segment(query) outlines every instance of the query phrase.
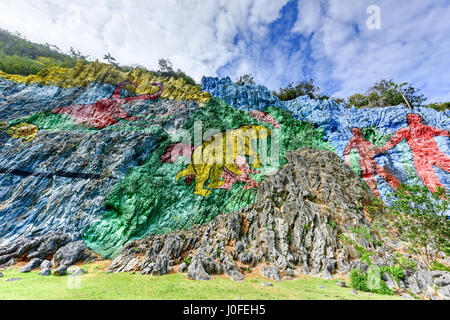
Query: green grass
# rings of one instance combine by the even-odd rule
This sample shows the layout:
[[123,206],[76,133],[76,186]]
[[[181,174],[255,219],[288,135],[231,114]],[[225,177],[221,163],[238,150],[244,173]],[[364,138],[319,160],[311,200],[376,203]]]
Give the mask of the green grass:
[[[45,277],[38,276],[38,271],[24,274],[15,269],[2,271],[4,277],[0,279],[0,300],[53,300],[57,299],[70,300],[100,300],[117,299],[150,300],[154,299],[173,300],[181,299],[186,300],[215,300],[262,299],[266,300],[281,299],[285,300],[312,299],[363,300],[400,299],[400,297],[393,296],[371,295],[363,292],[353,295],[350,288],[343,288],[337,287],[337,280],[326,280],[315,278],[306,278],[277,282],[273,282],[273,287],[260,285],[268,280],[261,277],[250,277],[239,283],[223,277],[217,277],[210,281],[194,281],[185,279],[185,274],[171,274],[163,276],[145,276],[127,273],[109,274],[105,272],[104,266],[99,268],[97,264],[80,266],[89,271],[89,273],[78,278],[80,283],[73,277],[57,277],[53,276]],[[15,282],[5,282],[4,280],[11,277],[23,279]]]

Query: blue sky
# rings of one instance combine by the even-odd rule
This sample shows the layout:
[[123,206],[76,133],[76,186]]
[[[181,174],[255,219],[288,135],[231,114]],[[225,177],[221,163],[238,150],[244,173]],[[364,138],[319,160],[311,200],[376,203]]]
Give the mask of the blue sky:
[[[156,69],[158,58],[169,58],[174,66],[182,69],[199,81],[202,76],[229,76],[234,80],[244,73],[251,73],[259,84],[275,89],[300,80],[313,78],[326,94],[337,97],[346,97],[357,92],[363,92],[376,81],[383,78],[411,83],[429,98],[429,102],[450,100],[450,0],[292,0],[132,0],[97,0],[94,5],[88,0],[71,1],[65,0],[1,0],[0,5],[0,28],[19,32],[31,41],[54,44],[66,52],[71,46],[95,59],[101,59],[108,51],[122,64],[137,64]],[[372,14],[366,11],[373,4],[380,9],[380,29],[369,29],[367,23]]]

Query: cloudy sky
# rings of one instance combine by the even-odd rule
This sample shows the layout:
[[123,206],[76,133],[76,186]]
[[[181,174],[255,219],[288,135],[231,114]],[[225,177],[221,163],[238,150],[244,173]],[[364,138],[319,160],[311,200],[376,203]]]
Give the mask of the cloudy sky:
[[[363,92],[376,81],[383,78],[411,83],[429,98],[429,102],[450,100],[450,0],[277,0],[79,0],[0,0],[0,28],[19,33],[31,41],[54,44],[66,52],[71,46],[94,59],[101,59],[107,51],[122,64],[139,64],[156,69],[158,58],[169,58],[174,66],[182,69],[199,81],[203,75],[214,76],[229,76],[234,80],[244,73],[252,73],[257,82],[273,89],[304,79],[313,78],[325,93],[337,97],[346,97],[357,92]],[[378,6],[380,14],[378,18],[370,6]]]

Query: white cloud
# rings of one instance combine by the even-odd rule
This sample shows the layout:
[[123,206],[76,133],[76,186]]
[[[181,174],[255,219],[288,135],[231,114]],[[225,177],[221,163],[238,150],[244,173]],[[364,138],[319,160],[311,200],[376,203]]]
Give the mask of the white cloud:
[[[365,90],[380,78],[393,78],[399,82],[410,82],[433,101],[450,100],[450,58],[450,1],[436,0],[430,3],[422,0],[302,0],[291,5],[298,8],[298,16],[291,21],[282,21],[276,26],[281,30],[270,30],[271,24],[281,18],[281,10],[288,1],[250,0],[132,0],[99,0],[94,2],[86,0],[1,0],[0,5],[0,27],[13,31],[18,31],[32,41],[55,44],[67,52],[71,46],[99,60],[109,51],[121,64],[139,64],[156,69],[158,58],[169,58],[176,67],[182,69],[199,81],[202,75],[227,74],[234,80],[244,73],[252,73],[257,82],[275,89],[290,82],[312,77],[329,94],[342,97]],[[381,30],[368,30],[366,23],[369,16],[366,11],[369,5],[378,5],[381,9]]]
[[[313,76],[319,80],[319,84],[325,83],[331,78],[341,86],[333,93],[337,96],[345,97],[357,92],[363,92],[376,81],[382,78],[393,78],[399,82],[408,82],[421,89],[430,101],[450,100],[450,78],[448,74],[450,67],[450,39],[448,35],[450,31],[450,3],[446,0],[429,2],[418,0],[411,1],[367,0],[358,1],[342,0],[321,1],[322,15],[317,19],[316,8],[310,9],[314,18],[305,18],[309,13],[301,11],[303,1],[300,2],[298,19],[293,31],[301,33],[306,36],[314,32],[311,42],[313,47],[312,58],[317,62]],[[381,30],[369,30],[365,24],[369,16],[366,12],[367,7],[373,4],[381,7]],[[323,70],[327,61],[329,65],[327,73]],[[308,9],[311,4],[304,4],[303,8]]]
[[217,69],[239,55],[239,48],[233,46],[234,39],[238,32],[263,37],[266,31],[264,26],[278,18],[285,1],[262,1],[258,0],[234,1],[173,0],[133,1],[122,0],[110,1],[95,1],[81,0],[76,2],[65,0],[52,1],[36,0],[23,1],[19,0],[1,0],[0,5],[0,27],[13,31],[18,31],[32,41],[52,43],[66,51],[72,46],[93,58],[101,59],[107,51],[123,64],[139,64],[155,69],[159,58],[169,58],[175,67],[179,67],[198,80],[204,75],[214,74]]

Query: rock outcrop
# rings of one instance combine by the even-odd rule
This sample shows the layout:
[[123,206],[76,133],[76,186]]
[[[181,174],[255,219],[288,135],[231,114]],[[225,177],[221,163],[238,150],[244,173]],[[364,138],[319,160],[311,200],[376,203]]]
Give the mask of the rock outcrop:
[[[57,234],[50,234],[40,237],[24,238],[11,244],[0,247],[0,266],[10,266],[20,261],[30,261],[20,270],[23,272],[28,272],[40,266],[42,270],[50,269],[51,265],[56,267],[62,265],[69,266],[75,262],[84,261],[95,261],[98,257],[90,251],[82,241],[72,242],[67,234],[55,233]],[[50,262],[51,259],[54,263]]]
[[[176,231],[163,235],[153,235],[145,239],[129,242],[111,264],[109,270],[114,272],[129,271],[140,271],[145,274],[149,273],[148,265],[158,266],[162,256],[169,260],[169,265],[189,262],[187,278],[206,280],[212,275],[223,273],[236,280],[241,279],[246,270],[261,263],[268,264],[261,273],[274,280],[280,280],[279,270],[298,268],[316,273],[326,270],[331,273],[339,272],[346,273],[353,266],[357,265],[354,254],[342,243],[341,237],[346,236],[353,239],[356,243],[374,250],[373,245],[358,238],[351,232],[352,228],[367,227],[369,223],[364,212],[365,206],[370,204],[373,194],[365,188],[362,182],[338,156],[332,152],[306,149],[300,151],[290,152],[286,156],[288,163],[276,174],[265,179],[258,188],[256,203],[240,211],[220,215],[207,224],[194,226],[188,231]],[[387,259],[388,255],[381,257]]]

